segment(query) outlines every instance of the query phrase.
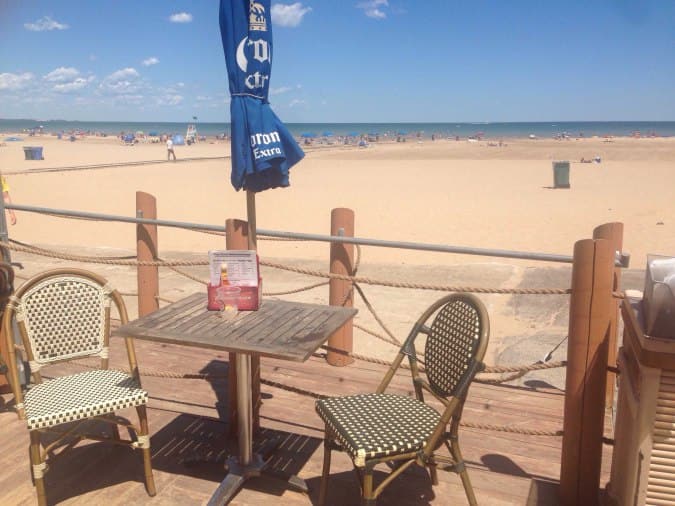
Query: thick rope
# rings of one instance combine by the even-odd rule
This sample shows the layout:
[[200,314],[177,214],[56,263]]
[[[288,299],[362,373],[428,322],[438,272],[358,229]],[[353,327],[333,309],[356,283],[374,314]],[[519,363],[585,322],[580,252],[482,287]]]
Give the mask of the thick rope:
[[544,436],[563,436],[563,430],[553,431],[544,431],[540,430],[524,429],[512,427],[488,424],[469,422],[460,422],[460,425],[467,428],[471,428],[488,430],[521,434],[527,435]]
[[[270,267],[313,276],[381,286],[450,292],[462,292],[502,294],[539,295],[563,295],[571,293],[571,289],[533,289],[511,288],[492,288],[412,283],[381,280],[372,278],[344,275],[309,269],[297,268],[274,262],[260,260],[262,265]],[[0,245],[4,246],[11,250],[18,251],[77,262],[126,266],[162,266],[166,267],[187,266],[208,266],[208,260],[199,261],[177,260],[166,261],[154,260],[143,261],[133,260],[112,260],[105,258],[61,253],[33,246],[28,247],[16,244],[2,242]]]

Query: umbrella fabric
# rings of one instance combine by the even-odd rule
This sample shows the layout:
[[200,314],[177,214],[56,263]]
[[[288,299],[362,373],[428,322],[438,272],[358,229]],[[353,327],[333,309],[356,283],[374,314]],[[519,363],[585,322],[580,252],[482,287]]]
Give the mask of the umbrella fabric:
[[268,101],[272,56],[272,32],[270,0],[220,0],[220,25],[222,42],[226,60],[231,101],[231,161],[232,165],[231,182],[235,189],[244,189],[257,192],[272,188],[289,186],[289,169],[304,157],[304,153],[291,134],[272,110]]

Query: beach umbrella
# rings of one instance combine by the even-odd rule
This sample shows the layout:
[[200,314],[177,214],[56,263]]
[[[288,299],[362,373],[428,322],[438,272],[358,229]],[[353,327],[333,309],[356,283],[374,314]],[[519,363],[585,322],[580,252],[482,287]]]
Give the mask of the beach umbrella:
[[316,133],[306,132],[301,134],[301,137],[306,138],[312,138],[316,137]]
[[334,135],[332,131],[324,131],[322,134],[322,136],[329,137]]
[[230,94],[231,130],[231,183],[236,190],[245,189],[247,193],[247,208],[252,250],[255,245],[255,193],[273,188],[289,186],[289,170],[305,155],[289,131],[271,109],[268,99],[273,51],[271,13],[271,0],[221,0],[219,17],[222,42],[226,61]]

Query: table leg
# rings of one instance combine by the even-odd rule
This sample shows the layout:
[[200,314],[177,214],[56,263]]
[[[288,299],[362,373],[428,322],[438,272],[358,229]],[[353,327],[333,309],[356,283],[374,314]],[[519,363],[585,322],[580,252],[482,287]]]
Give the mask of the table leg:
[[237,391],[238,429],[238,437],[240,461],[240,465],[245,467],[251,462],[252,456],[252,403],[251,380],[251,354],[239,353],[236,356]]
[[[239,457],[230,457],[227,461],[228,474],[223,482],[219,486],[209,501],[207,506],[221,506],[230,502],[248,478],[260,476],[266,466],[265,458],[261,453],[271,453],[279,444],[281,440],[271,441],[268,448],[264,448],[260,453],[252,453],[252,398],[251,375],[251,354],[237,353],[235,357],[236,365],[238,434]],[[295,490],[307,493],[308,489],[306,483],[300,477],[267,471],[270,475],[283,479]]]

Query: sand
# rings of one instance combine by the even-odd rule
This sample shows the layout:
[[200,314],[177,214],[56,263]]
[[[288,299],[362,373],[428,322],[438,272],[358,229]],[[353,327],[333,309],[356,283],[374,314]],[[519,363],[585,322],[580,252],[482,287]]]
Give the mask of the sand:
[[[259,229],[329,234],[331,209],[343,206],[355,210],[357,237],[571,255],[575,241],[591,237],[594,226],[615,221],[625,224],[624,251],[631,254],[631,267],[643,270],[648,253],[675,254],[675,138],[637,139],[628,138],[572,140],[506,140],[506,146],[490,146],[486,143],[448,140],[376,143],[367,148],[321,145],[308,148],[306,158],[291,171],[291,187],[257,194],[257,217]],[[159,218],[222,225],[227,217],[246,218],[246,194],[234,191],[229,182],[229,145],[224,140],[175,147],[178,162],[167,162],[164,144],[123,145],[117,139],[92,137],[70,142],[49,136],[40,136],[0,146],[0,167],[11,185],[12,199],[18,204],[129,216],[135,216],[135,191],[145,191],[157,197]],[[476,286],[569,288],[569,265],[369,247],[363,248],[360,274],[387,279]],[[520,297],[483,295],[492,320],[493,336],[487,363],[518,363],[538,360],[566,335],[566,296]],[[86,253],[127,254],[135,252],[135,226],[71,220],[18,211],[18,225],[9,228],[10,237],[22,242]],[[403,340],[412,322],[440,293],[367,286],[368,296],[396,335]],[[160,227],[159,247],[162,258],[186,257],[205,260],[207,250],[224,248],[223,237]],[[327,271],[328,243],[259,241],[260,257]],[[267,269],[265,290],[280,291],[317,281]],[[172,300],[199,288],[186,278],[171,281],[168,273],[161,280],[162,295]],[[396,350],[363,334],[355,337],[355,351],[387,358]],[[134,270],[88,266],[101,271],[123,290],[135,290]],[[552,160],[571,160],[570,189],[553,189]],[[24,275],[32,274],[54,262],[19,253],[12,255],[27,265]],[[326,302],[327,289],[287,296],[296,300]],[[43,146],[45,160],[24,161],[24,145]],[[75,167],[152,160],[160,163],[70,170]],[[359,323],[375,330],[377,326],[359,299]],[[560,386],[560,374],[538,373],[534,376]],[[601,156],[601,163],[581,164],[579,159]],[[135,301],[127,300],[133,318]],[[194,269],[206,280],[206,269]],[[564,358],[564,345],[555,358]],[[211,160],[185,160],[217,156]],[[637,288],[641,277],[632,276]]]
[[[625,224],[624,249],[631,254],[634,267],[644,265],[647,253],[675,253],[675,170],[675,139],[615,139],[610,143],[598,138],[566,141],[514,139],[502,147],[452,140],[373,144],[368,148],[326,146],[308,149],[306,158],[292,170],[291,187],[262,193],[257,196],[258,227],[262,229],[328,234],[331,208],[346,207],[355,210],[357,237],[565,254],[571,254],[574,242],[590,236],[595,225],[619,220]],[[123,145],[114,138],[90,138],[71,142],[44,135],[0,147],[0,167],[10,182],[14,203],[129,216],[135,215],[135,191],[140,190],[156,195],[160,218],[221,225],[226,217],[245,217],[245,193],[235,192],[229,183],[229,159],[186,162],[184,158],[229,157],[229,144],[220,142],[175,147],[180,162],[71,171],[32,172],[52,168],[165,159],[164,144]],[[126,249],[136,247],[132,227],[116,224],[106,225],[102,236],[100,224],[20,213],[18,225],[10,230],[11,237],[28,243],[74,246],[89,244]],[[476,258],[368,247],[367,259],[376,262],[419,265],[476,262]],[[203,251],[223,245],[220,238],[167,229],[161,233],[160,247],[167,251]],[[325,259],[327,245],[320,243],[283,243],[261,242],[260,253],[271,257]],[[553,189],[552,159],[571,160],[570,189]],[[22,145],[43,145],[45,161],[24,161]],[[600,156],[602,163],[581,164],[577,161]]]

